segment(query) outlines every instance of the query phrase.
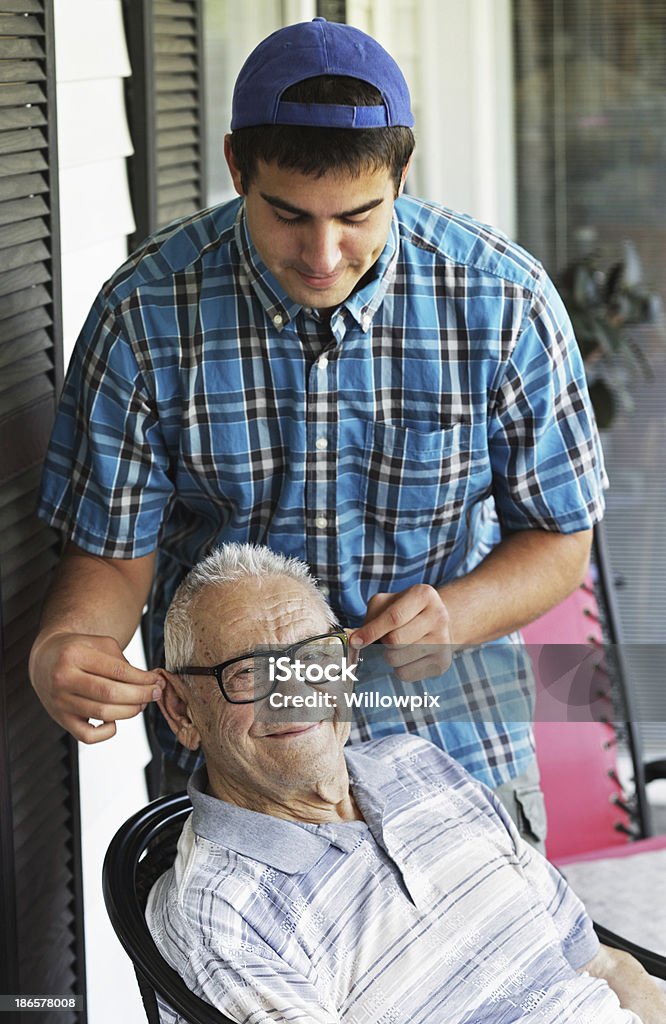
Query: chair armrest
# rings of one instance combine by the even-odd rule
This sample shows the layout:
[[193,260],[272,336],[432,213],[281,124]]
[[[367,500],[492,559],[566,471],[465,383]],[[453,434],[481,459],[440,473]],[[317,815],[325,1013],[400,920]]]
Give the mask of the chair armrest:
[[666,778],[666,759],[660,759],[644,763],[644,776],[646,785],[655,780]]
[[620,936],[595,922],[594,929],[601,943],[605,945],[631,954],[645,969],[648,973],[654,977],[666,980],[666,957],[662,955],[646,949]]

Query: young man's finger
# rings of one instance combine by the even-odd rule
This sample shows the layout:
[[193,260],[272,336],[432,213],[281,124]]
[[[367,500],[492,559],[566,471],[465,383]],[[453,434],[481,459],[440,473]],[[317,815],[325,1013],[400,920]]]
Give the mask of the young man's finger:
[[76,739],[88,745],[102,742],[111,738],[117,733],[115,722],[103,722],[98,725],[92,724],[82,719],[79,719],[73,716],[66,716],[62,723],[65,729]]
[[130,719],[138,715],[146,707],[148,702],[141,704],[111,704],[91,699],[78,697],[72,698],[65,702],[65,711],[75,717],[84,720],[94,719],[99,721],[108,722]]
[[60,704],[65,705],[72,700],[86,700],[110,706],[139,706],[159,699],[165,683],[158,677],[150,678],[146,672],[146,681],[139,684],[118,682],[113,678],[80,670],[72,675],[67,692],[62,694]]
[[396,670],[399,679],[406,683],[414,683],[438,677],[447,671],[451,663],[451,656],[442,654],[441,656],[429,656],[418,659]]
[[394,669],[400,668],[422,659],[427,658],[445,663],[448,654],[447,645],[430,643],[421,639],[417,642],[412,642],[384,647],[384,659]]
[[131,684],[137,686],[145,687],[159,683],[161,678],[156,671],[138,669],[132,665],[122,656],[117,657],[91,648],[81,647],[78,659],[78,667],[88,673],[124,684]]
[[368,606],[368,620],[354,632],[350,640],[351,647],[357,647],[366,646],[384,639],[387,635],[406,623],[419,610],[406,594],[395,595],[391,594],[376,594],[371,600]]

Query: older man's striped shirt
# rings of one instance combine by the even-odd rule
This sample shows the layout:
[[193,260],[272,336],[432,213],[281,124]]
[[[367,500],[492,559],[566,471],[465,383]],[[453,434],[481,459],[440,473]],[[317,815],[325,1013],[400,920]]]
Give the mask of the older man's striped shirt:
[[[622,1009],[606,983],[576,971],[593,958],[599,946],[584,908],[559,874],[536,852],[523,843],[499,802],[442,751],[418,737],[394,736],[345,750],[353,794],[366,820],[327,825],[301,824],[242,809],[205,795],[205,770],[193,777],[190,788],[194,811],[183,832],[175,865],[155,885],[148,901],[147,920],[158,947],[191,989],[237,1021],[252,1024],[277,1021],[372,1024],[628,1024],[637,1018]],[[162,1021],[178,1020],[168,1006],[162,1006]]]

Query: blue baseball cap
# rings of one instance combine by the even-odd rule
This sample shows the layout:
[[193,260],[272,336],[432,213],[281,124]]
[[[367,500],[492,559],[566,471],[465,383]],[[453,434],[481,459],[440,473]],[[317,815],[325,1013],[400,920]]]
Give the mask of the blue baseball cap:
[[[262,41],[250,54],[239,73],[233,93],[231,129],[267,125],[297,125],[334,128],[367,128],[414,125],[407,84],[397,63],[377,41],[354,27],[317,17],[311,21],[281,28]],[[360,79],[374,86],[382,96],[383,104],[375,106],[353,106],[329,104],[284,102],[281,98],[285,90],[296,83],[321,75],[346,76]]]

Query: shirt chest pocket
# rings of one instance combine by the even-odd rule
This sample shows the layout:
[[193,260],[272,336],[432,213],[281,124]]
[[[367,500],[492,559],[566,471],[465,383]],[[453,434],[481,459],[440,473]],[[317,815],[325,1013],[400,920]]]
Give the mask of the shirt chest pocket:
[[381,423],[372,423],[367,426],[363,469],[361,479],[361,499],[365,515],[388,532],[422,526],[444,527],[463,514],[466,496],[476,462],[472,448],[471,426],[460,422],[442,430],[427,432]]

